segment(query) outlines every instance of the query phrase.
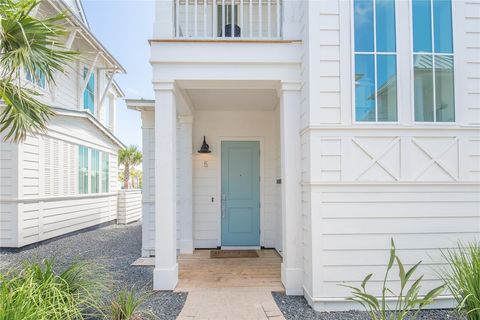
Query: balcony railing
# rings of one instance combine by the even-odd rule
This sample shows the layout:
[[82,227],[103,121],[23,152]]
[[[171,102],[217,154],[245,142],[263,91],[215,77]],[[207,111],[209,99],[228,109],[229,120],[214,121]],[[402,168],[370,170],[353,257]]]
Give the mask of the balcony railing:
[[277,39],[281,38],[281,0],[175,0],[175,36],[178,38],[233,39]]

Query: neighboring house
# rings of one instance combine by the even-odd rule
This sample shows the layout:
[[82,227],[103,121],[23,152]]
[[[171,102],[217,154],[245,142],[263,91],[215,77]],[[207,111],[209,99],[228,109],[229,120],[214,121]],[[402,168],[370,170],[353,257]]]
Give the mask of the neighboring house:
[[[470,240],[480,236],[480,4],[476,1],[420,0],[401,1],[385,0],[330,1],[262,0],[208,1],[163,1],[157,2],[153,39],[150,40],[155,100],[128,100],[129,108],[141,111],[143,122],[144,217],[143,256],[155,255],[154,288],[172,290],[178,281],[177,251],[189,254],[196,248],[274,248],[282,255],[281,278],[288,295],[303,295],[316,310],[345,310],[359,306],[345,299],[350,293],[341,283],[358,285],[365,275],[374,272],[370,290],[379,295],[392,236],[406,265],[424,260],[417,274],[425,274],[422,292],[440,284],[435,272],[442,264],[440,249],[455,247],[457,240]],[[439,298],[434,306],[448,306],[453,301],[446,295]],[[211,153],[199,153],[205,135]]]
[[48,123],[48,132],[35,136],[29,135],[23,143],[18,144],[1,142],[0,177],[0,247],[12,247],[16,248],[117,219],[117,199],[118,179],[117,158],[118,150],[124,147],[115,135],[116,99],[124,95],[113,79],[115,74],[125,72],[123,68],[92,34],[89,28],[79,1],[69,1],[42,1],[35,14],[52,15],[67,10],[71,13],[66,23],[70,32],[66,38],[66,46],[81,53],[79,60],[67,65],[67,74],[57,73],[55,78],[56,86],[49,86],[41,75],[32,80],[33,76],[26,74],[22,80],[25,85],[33,88],[42,94],[41,100],[52,107],[56,114]]

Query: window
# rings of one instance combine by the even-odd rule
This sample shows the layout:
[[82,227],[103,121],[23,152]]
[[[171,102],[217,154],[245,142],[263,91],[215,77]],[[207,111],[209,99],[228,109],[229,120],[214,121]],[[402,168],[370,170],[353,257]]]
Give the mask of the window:
[[90,175],[91,193],[99,193],[99,175],[100,173],[99,168],[100,162],[99,155],[99,151],[97,150],[91,149],[91,168]]
[[109,154],[107,153],[102,153],[102,181],[101,185],[102,187],[101,192],[109,192]]
[[[94,112],[94,102],[95,92],[94,88],[95,84],[94,73],[92,73],[89,79],[86,87],[83,93],[83,103],[84,109],[88,110],[89,112],[93,114]],[[85,80],[88,74],[89,69],[86,67],[84,67],[83,78]]]
[[36,69],[35,71],[35,75],[33,78],[31,72],[27,70],[26,75],[26,79],[39,87],[44,89],[46,88],[46,84],[45,75],[41,70]]
[[413,42],[414,88],[415,121],[424,122],[455,122],[454,107],[454,86],[452,26],[451,0],[412,0]]
[[354,0],[354,56],[355,74],[354,78],[355,84],[355,120],[362,122],[373,122],[377,121],[386,122],[397,121],[397,81],[396,58],[396,39],[395,4],[394,0]]
[[83,146],[79,146],[79,176],[78,193],[81,194],[87,194],[88,192],[88,148]]

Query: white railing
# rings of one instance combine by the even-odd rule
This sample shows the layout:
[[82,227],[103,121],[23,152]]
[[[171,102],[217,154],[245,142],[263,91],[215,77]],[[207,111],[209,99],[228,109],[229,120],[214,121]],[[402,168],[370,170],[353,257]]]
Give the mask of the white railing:
[[281,0],[175,0],[175,36],[179,38],[232,39],[277,39],[281,38]]

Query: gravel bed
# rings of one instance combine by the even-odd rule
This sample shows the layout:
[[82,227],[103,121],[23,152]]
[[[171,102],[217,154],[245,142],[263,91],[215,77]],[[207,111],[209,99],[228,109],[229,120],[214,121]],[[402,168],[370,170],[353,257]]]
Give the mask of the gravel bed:
[[16,266],[27,260],[40,260],[54,257],[56,266],[60,269],[75,261],[85,261],[100,264],[112,280],[110,284],[113,291],[123,288],[134,288],[138,291],[145,291],[152,294],[142,307],[150,311],[160,319],[176,319],[186,301],[187,293],[178,293],[166,291],[158,292],[152,292],[153,267],[130,266],[141,254],[141,226],[138,222],[127,226],[119,225],[114,225],[79,233],[32,247],[16,252],[0,251],[0,270],[4,270],[12,266]]
[[[272,292],[274,299],[286,320],[348,320],[370,320],[370,318],[366,312],[358,311],[332,312],[316,312],[310,307],[304,297],[300,296],[287,296],[281,292]],[[465,320],[466,318],[457,314],[457,313],[452,310],[422,310],[416,320]]]

